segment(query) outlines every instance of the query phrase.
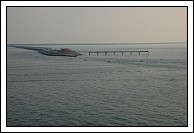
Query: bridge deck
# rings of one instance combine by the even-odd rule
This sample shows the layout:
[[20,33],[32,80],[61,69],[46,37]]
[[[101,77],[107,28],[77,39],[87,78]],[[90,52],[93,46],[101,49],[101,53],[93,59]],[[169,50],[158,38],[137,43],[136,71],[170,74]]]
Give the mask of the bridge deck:
[[147,53],[149,56],[149,51],[144,50],[138,51],[137,50],[133,51],[110,51],[106,50],[108,51],[79,51],[81,52],[85,52],[89,53],[89,55],[92,53],[96,53],[98,55],[100,53],[105,53],[106,56],[108,52],[109,53],[114,53],[115,56],[115,53],[122,53],[123,56],[123,53],[128,53],[126,52],[131,53],[132,56],[132,53],[139,53],[139,55],[142,53]]

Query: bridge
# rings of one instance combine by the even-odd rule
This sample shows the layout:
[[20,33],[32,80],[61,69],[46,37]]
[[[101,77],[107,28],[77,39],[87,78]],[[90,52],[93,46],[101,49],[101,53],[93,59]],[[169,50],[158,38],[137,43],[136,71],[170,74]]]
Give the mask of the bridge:
[[117,53],[121,53],[123,55],[125,53],[130,53],[131,56],[133,53],[138,53],[140,55],[142,53],[147,53],[145,54],[149,55],[149,51],[79,51],[82,52],[87,53],[85,52],[89,53],[90,56],[92,53],[97,53],[95,54],[99,55],[99,53],[104,53],[106,55],[109,53],[113,53],[115,55]]

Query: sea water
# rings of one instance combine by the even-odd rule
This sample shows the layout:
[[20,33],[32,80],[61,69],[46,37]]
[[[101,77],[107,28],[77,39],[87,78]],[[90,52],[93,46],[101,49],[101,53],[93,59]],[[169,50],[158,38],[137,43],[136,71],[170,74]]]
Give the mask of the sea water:
[[49,56],[43,55],[35,51],[10,47],[7,47],[7,126],[187,126],[187,44],[132,44],[130,45],[36,45],[36,47],[47,47],[59,49],[61,48],[70,48],[77,51],[104,50],[149,50],[149,56],[145,53],[133,53],[131,56],[130,53],[115,53],[117,54],[109,53],[106,56],[103,52],[98,54],[94,53],[90,55],[85,51],[82,56],[76,57],[54,56]]

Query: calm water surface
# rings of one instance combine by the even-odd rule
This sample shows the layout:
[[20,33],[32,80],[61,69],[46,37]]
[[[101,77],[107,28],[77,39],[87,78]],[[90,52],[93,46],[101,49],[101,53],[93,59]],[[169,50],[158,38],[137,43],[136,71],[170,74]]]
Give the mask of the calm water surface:
[[53,56],[46,56],[34,51],[9,47],[7,49],[7,126],[187,126],[187,48],[186,44],[151,44],[143,45],[139,44],[137,45],[64,45],[38,45],[41,46],[55,48],[67,47],[77,51],[96,50],[149,50],[151,55],[147,56],[146,54],[140,55],[136,54],[132,55],[125,53],[122,55],[118,53],[114,55],[110,53],[106,57],[103,53],[98,55],[94,54],[82,53],[85,55],[74,58],[73,57]]

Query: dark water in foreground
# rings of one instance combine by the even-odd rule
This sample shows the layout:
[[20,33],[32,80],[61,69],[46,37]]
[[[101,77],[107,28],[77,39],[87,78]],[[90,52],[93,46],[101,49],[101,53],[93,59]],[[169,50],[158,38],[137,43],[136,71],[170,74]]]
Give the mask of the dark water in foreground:
[[164,44],[150,45],[123,45],[117,46],[111,45],[91,46],[87,45],[61,46],[62,45],[53,46],[49,45],[44,47],[57,47],[55,48],[68,47],[79,51],[86,50],[150,50],[150,56],[143,55],[115,54],[117,55],[109,54],[106,56],[102,54],[98,55],[93,54],[89,56],[88,53],[76,58],[70,57],[50,56],[46,56],[33,51],[9,47],[7,49],[7,126],[187,126],[187,49],[186,44]]

